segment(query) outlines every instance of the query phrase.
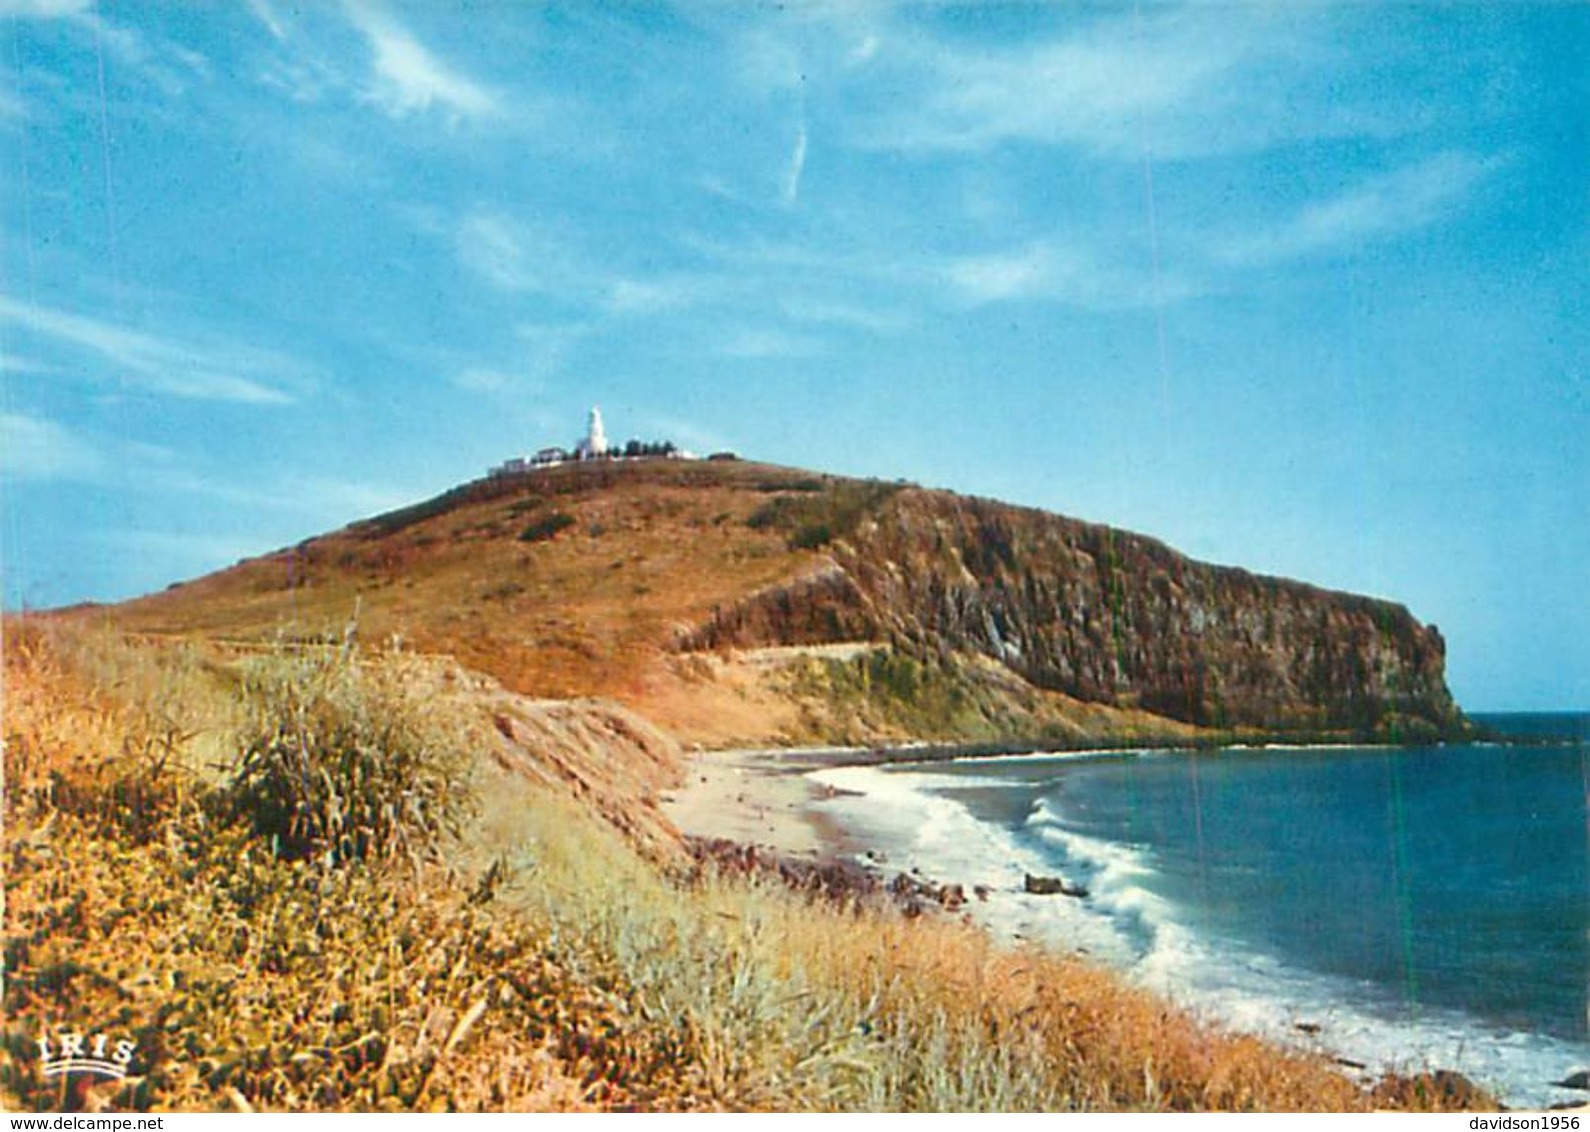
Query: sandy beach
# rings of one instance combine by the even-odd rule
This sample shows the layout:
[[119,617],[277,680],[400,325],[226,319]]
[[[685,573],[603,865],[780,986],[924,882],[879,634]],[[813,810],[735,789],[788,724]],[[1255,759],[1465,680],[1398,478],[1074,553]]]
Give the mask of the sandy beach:
[[825,789],[805,776],[814,769],[848,764],[866,756],[866,750],[853,748],[716,750],[693,755],[683,785],[662,795],[662,811],[684,834],[706,838],[723,838],[796,856],[818,856],[852,850],[842,831],[810,805],[824,796]]
[[[812,772],[831,768],[913,763],[934,749],[929,743],[888,747],[742,748],[693,753],[683,783],[661,794],[661,810],[684,835],[724,839],[794,857],[857,856],[879,847],[863,842],[816,804],[851,792],[814,780]],[[1104,748],[1067,752],[1044,751],[979,756],[984,762],[1026,759],[1087,758],[1120,753]],[[973,757],[940,755],[932,761],[950,762]]]

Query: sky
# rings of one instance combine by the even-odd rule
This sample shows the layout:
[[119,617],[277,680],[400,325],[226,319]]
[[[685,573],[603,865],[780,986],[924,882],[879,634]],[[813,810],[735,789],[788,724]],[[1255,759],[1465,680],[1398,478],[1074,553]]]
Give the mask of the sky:
[[1590,5],[1290,3],[419,3],[252,0],[220,5],[0,0],[0,572],[6,609],[128,598],[444,490],[513,455],[575,440],[596,403],[611,435],[990,496],[1151,534],[1196,557],[1398,600],[1447,637],[1450,686],[1467,709],[1590,709],[1590,271]]

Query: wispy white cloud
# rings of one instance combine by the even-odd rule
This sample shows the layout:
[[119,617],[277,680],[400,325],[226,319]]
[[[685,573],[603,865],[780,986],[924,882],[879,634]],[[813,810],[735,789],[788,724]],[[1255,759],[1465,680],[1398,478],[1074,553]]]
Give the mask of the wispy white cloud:
[[[751,284],[746,279],[713,270],[678,270],[656,275],[631,274],[621,265],[604,262],[582,246],[578,234],[520,220],[496,209],[478,208],[461,217],[452,228],[452,239],[457,260],[474,275],[498,290],[555,296],[561,301],[584,305],[595,313],[619,316],[656,316],[743,298]],[[557,344],[566,347],[573,340],[564,335]],[[421,222],[430,231],[430,220]]]
[[[661,272],[636,271],[631,264],[608,259],[586,245],[582,232],[556,224],[524,220],[499,207],[475,207],[455,220],[418,213],[414,221],[425,233],[441,233],[450,238],[457,261],[477,278],[499,291],[544,295],[587,310],[591,316],[649,317],[676,313],[713,304],[740,302],[758,284],[741,273],[720,270],[714,265],[681,267]],[[678,248],[699,260],[698,249],[685,240]],[[570,344],[565,328],[559,328],[560,346]]]
[[370,99],[397,118],[438,108],[455,118],[480,118],[496,115],[502,110],[498,94],[444,63],[403,26],[376,5],[359,0],[346,0],[345,7],[355,27],[364,35],[372,51],[376,80],[369,93]]
[[676,312],[744,296],[754,284],[742,278],[738,280],[708,272],[682,272],[648,278],[618,277],[607,284],[603,305],[609,313],[625,315],[652,315]]
[[914,249],[883,242],[868,243],[868,234],[858,233],[854,241],[816,241],[756,236],[727,239],[711,235],[689,234],[676,241],[681,249],[710,263],[743,293],[748,281],[759,280],[766,284],[803,280],[815,284],[828,284],[836,281],[909,283],[920,274]]
[[738,29],[734,60],[741,85],[764,95],[799,89],[802,81],[803,69],[800,44],[782,21],[758,21]]
[[888,39],[895,10],[922,6],[902,5],[895,0],[820,0],[770,9],[687,0],[674,6],[680,13],[729,46],[730,77],[756,98],[776,98],[814,83],[821,84],[839,70],[858,70],[876,60]]
[[646,314],[679,309],[690,304],[688,289],[666,281],[622,278],[613,282],[607,290],[606,305],[611,312],[622,314]]
[[317,523],[333,523],[390,510],[411,501],[418,492],[396,486],[296,472],[271,473],[252,463],[245,469],[233,461],[220,468],[196,469],[181,452],[163,445],[125,438],[97,444],[57,422],[26,414],[0,413],[0,476],[17,480],[99,480],[112,475],[127,489],[161,496],[182,495],[221,502],[234,511],[304,516]]
[[286,30],[275,10],[268,0],[247,0],[247,5],[250,10],[276,40],[281,41],[286,39]]
[[[127,114],[147,121],[172,121],[177,115],[176,102],[214,79],[214,66],[208,57],[172,36],[133,26],[138,16],[126,5],[100,4],[93,0],[0,0],[0,22],[53,22],[78,49],[95,53],[113,84],[116,102]],[[24,93],[21,73],[0,92],[0,119],[28,117],[48,122],[52,109],[81,116],[98,115],[100,110],[95,84],[73,81],[73,74],[42,63],[27,69]],[[151,92],[159,97],[139,100],[138,96]],[[127,24],[109,17],[127,16]]]
[[748,194],[730,184],[721,177],[709,174],[701,178],[699,183],[702,190],[714,196],[738,205],[748,206],[754,203]]
[[95,447],[65,427],[48,419],[13,413],[0,413],[0,472],[6,479],[35,481],[91,478],[103,470],[106,462]]
[[889,30],[890,51],[876,54],[858,74],[882,76],[870,90],[873,106],[858,113],[852,141],[869,149],[978,152],[1010,142],[1070,147],[1098,155],[1135,161],[1149,151],[1159,157],[1187,157],[1261,149],[1286,140],[1398,132],[1395,116],[1373,111],[1319,76],[1359,64],[1332,50],[1333,37],[1342,34],[1328,8],[1298,5],[1282,10],[1191,3],[1147,6],[1140,14],[1094,16],[1091,9],[1076,8],[1080,23],[1064,33],[999,44],[950,38],[903,20]]
[[538,395],[542,389],[542,382],[532,374],[514,369],[472,366],[463,369],[453,375],[449,381],[453,386],[466,392],[497,396],[510,396],[517,399]]
[[247,487],[228,482],[224,476],[196,472],[186,465],[179,454],[150,445],[130,443],[123,446],[123,453],[117,463],[127,474],[127,482],[139,490],[160,494],[179,494],[220,501],[236,508],[251,510],[271,510],[296,509],[303,504],[302,498],[274,491],[263,490],[256,484]]
[[786,206],[792,206],[798,203],[802,177],[805,167],[808,148],[808,133],[806,125],[803,121],[799,127],[788,165],[783,188],[783,201]]
[[456,250],[462,264],[493,285],[509,290],[539,290],[546,285],[539,273],[533,272],[521,235],[511,223],[502,217],[491,213],[477,212],[464,217],[458,225],[456,236]]
[[513,404],[515,413],[530,410],[544,396],[552,381],[566,369],[584,341],[596,331],[593,323],[583,321],[551,322],[524,321],[513,327],[514,346],[485,362],[454,357],[442,362],[451,370],[450,385],[467,392],[494,397]]
[[453,234],[455,251],[462,265],[496,288],[509,291],[556,292],[574,297],[602,289],[603,281],[591,278],[592,272],[570,237],[541,226],[525,223],[491,209],[478,209],[465,214],[457,223]]
[[576,322],[552,324],[526,322],[515,327],[515,335],[525,351],[515,372],[523,374],[516,385],[518,393],[534,395],[542,393],[549,381],[564,370],[583,342],[593,334],[594,328],[590,323]]
[[83,11],[67,13],[73,24],[92,37],[96,53],[102,52],[119,63],[121,73],[135,75],[154,88],[167,99],[174,100],[187,96],[196,84],[205,84],[213,79],[214,71],[209,58],[173,38],[142,30],[111,20],[91,6]]
[[143,390],[187,399],[267,405],[292,403],[294,397],[262,380],[273,370],[296,370],[302,368],[280,354],[236,344],[205,346],[152,335],[95,319],[33,304],[20,303],[0,294],[0,319],[68,348],[92,354],[116,367],[118,377]]
[[[972,307],[1008,301],[1054,302],[1099,311],[1134,309],[1172,303],[1209,293],[1216,283],[1199,263],[1156,271],[1150,248],[1107,248],[1074,231],[1021,241],[996,242],[981,250],[948,254],[920,246],[860,242],[841,248],[813,242],[750,239],[727,242],[699,237],[684,242],[694,253],[717,263],[733,297],[754,302],[758,311],[777,310],[793,323],[824,324],[883,335],[900,333],[915,321],[914,311],[947,303]],[[857,302],[857,295],[888,297],[881,301]]]
[[780,301],[780,308],[786,316],[795,321],[824,325],[830,325],[882,335],[899,333],[908,327],[911,320],[902,312],[796,294],[787,296]]
[[89,11],[94,6],[94,0],[0,0],[0,19],[56,19],[80,15]]
[[30,357],[13,353],[2,353],[0,357],[0,374],[14,376],[23,376],[27,375],[42,376],[56,375],[62,371],[60,366]]
[[1239,265],[1256,265],[1309,256],[1326,255],[1350,250],[1368,242],[1386,239],[1436,222],[1456,212],[1493,168],[1493,164],[1470,154],[1448,151],[1366,180],[1336,196],[1309,204],[1266,232],[1231,238],[1217,253],[1222,260]]
[[769,327],[746,327],[728,330],[718,341],[714,350],[719,356],[740,360],[756,360],[811,357],[825,352],[823,343],[815,338]]
[[293,58],[285,57],[266,59],[258,73],[259,81],[264,85],[284,95],[292,101],[304,105],[319,102],[331,92],[341,89],[345,84],[343,77],[321,61],[309,57]]
[[[176,102],[215,78],[211,59],[172,36],[134,26],[138,16],[127,5],[100,4],[94,0],[0,0],[0,22],[51,22],[80,50],[93,52],[113,84],[116,102],[123,111],[146,121],[170,121],[177,116]],[[0,90],[0,120],[27,117],[48,121],[52,110],[62,110],[79,116],[98,115],[100,108],[94,84],[71,80],[71,72],[57,70],[43,62],[27,69],[25,95],[19,72],[15,89]],[[156,98],[139,98],[151,92]]]
[[1016,249],[948,259],[941,268],[941,276],[959,300],[974,306],[1007,301],[1047,301],[1101,311],[1139,308],[1180,301],[1205,291],[1185,276],[1163,274],[1157,279],[1147,263],[1139,266],[1113,264],[1081,248],[1063,245],[1051,240],[1040,240]]
[[1244,57],[1240,35],[1191,43],[1167,33],[1144,39],[1124,21],[1109,21],[1067,39],[993,52],[941,48],[929,64],[939,75],[921,116],[915,123],[902,123],[901,143],[929,148],[976,149],[1007,140],[1081,143],[1104,149],[1140,150],[1143,118],[1184,103],[1234,69]]
[[1050,288],[1054,269],[1052,253],[1043,244],[1035,244],[1025,249],[1011,252],[959,258],[951,261],[945,268],[945,278],[973,304],[993,302],[1007,299],[1032,297]]

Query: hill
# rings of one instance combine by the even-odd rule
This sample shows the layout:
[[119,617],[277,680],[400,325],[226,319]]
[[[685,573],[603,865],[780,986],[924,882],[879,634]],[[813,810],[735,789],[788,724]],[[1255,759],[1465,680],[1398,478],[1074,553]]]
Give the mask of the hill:
[[1193,561],[1150,538],[1034,510],[897,483],[862,481],[755,463],[654,460],[575,464],[486,479],[115,608],[121,627],[153,634],[200,634],[246,646],[283,636],[315,636],[356,616],[361,635],[453,657],[519,693],[547,698],[612,697],[693,743],[873,742],[912,738],[985,743],[1019,738],[1060,743],[1211,736],[1241,732],[1417,738],[1453,731],[1462,721],[1443,680],[1443,639],[1399,605]]
[[[686,762],[679,744],[932,738],[993,744],[1216,740],[1238,727],[1437,728],[1459,719],[1440,677],[1440,638],[1396,606],[1191,562],[1150,539],[985,500],[752,464],[655,461],[563,467],[485,480],[121,606],[0,620],[8,844],[4,1012],[19,1023],[0,1044],[0,1105],[21,1110],[826,1109],[830,1110],[1329,1109],[1486,1107],[1491,1099],[1451,1073],[1352,1080],[1322,1052],[1281,1049],[1213,1027],[1076,955],[1002,945],[970,921],[960,877],[886,876],[837,859],[682,837],[669,794],[707,765]],[[47,1077],[38,1036],[104,1032],[135,1050],[126,1080]],[[736,781],[759,839],[771,814]]]

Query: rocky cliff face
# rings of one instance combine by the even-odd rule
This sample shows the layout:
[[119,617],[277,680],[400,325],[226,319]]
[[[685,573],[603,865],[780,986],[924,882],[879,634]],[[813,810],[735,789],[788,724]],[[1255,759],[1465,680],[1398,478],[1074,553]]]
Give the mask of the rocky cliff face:
[[[687,647],[817,643],[850,639],[890,640],[915,652],[965,651],[991,657],[1035,685],[1088,701],[1134,706],[1182,721],[1208,726],[1417,734],[1449,731],[1462,720],[1444,682],[1444,642],[1435,627],[1421,625],[1400,605],[1193,561],[1152,539],[1032,510],[917,488],[881,494],[864,513],[847,515],[844,530],[826,531],[831,564],[790,584],[763,590],[717,613],[689,637]],[[785,516],[796,539],[813,528],[808,516]]]

